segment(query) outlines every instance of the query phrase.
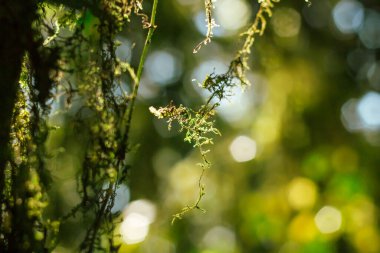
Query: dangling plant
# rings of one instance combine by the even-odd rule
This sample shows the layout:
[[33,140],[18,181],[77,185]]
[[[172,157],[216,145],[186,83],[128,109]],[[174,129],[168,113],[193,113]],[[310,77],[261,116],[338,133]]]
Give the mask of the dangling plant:
[[[145,12],[142,0],[90,0],[82,1],[60,0],[43,1],[3,0],[1,19],[1,32],[9,35],[9,41],[1,45],[1,55],[12,62],[1,65],[1,74],[4,95],[0,96],[0,104],[2,121],[0,127],[0,233],[0,248],[2,252],[51,252],[57,246],[60,227],[78,215],[88,218],[85,234],[79,250],[83,252],[93,252],[98,251],[117,252],[120,246],[115,242],[113,231],[120,220],[119,213],[112,211],[117,188],[126,182],[129,165],[126,158],[132,147],[130,132],[135,104],[145,61],[156,25],[155,21],[158,0],[153,0],[150,13]],[[202,159],[200,165],[203,169],[199,182],[199,196],[194,204],[186,207],[173,217],[173,221],[181,218],[192,209],[201,209],[200,202],[205,193],[205,188],[202,182],[203,173],[211,164],[207,157],[208,150],[207,145],[212,144],[214,136],[221,134],[215,126],[215,110],[223,99],[230,97],[235,86],[244,88],[250,83],[245,75],[252,46],[257,35],[262,35],[266,26],[267,18],[271,16],[273,4],[279,0],[259,0],[259,9],[251,27],[243,34],[245,42],[232,61],[227,72],[223,74],[209,74],[199,86],[211,93],[206,103],[194,109],[172,103],[157,109],[150,106],[150,110],[156,117],[166,119],[170,127],[176,121],[185,135],[185,141],[199,149]],[[78,172],[77,184],[80,200],[75,207],[59,217],[50,217],[45,212],[50,203],[48,191],[53,180],[47,162],[56,155],[53,150],[46,150],[46,141],[51,133],[58,129],[49,120],[53,102],[60,105],[61,110],[70,111],[74,119],[73,129],[83,134],[85,141],[82,163]],[[133,16],[140,20],[146,35],[137,68],[133,68],[130,63],[116,57],[116,49],[122,44],[115,38],[133,20]],[[202,46],[210,43],[216,24],[212,16],[213,0],[205,0],[207,31],[206,38],[194,48],[194,53],[198,52]],[[130,93],[122,82],[122,77],[131,80]]]
[[[120,1],[101,1],[60,4],[35,3],[35,14],[28,25],[31,46],[26,48],[16,101],[13,109],[10,136],[10,155],[6,157],[5,170],[2,172],[0,222],[1,249],[7,252],[43,252],[50,251],[55,247],[60,224],[65,223],[79,213],[93,217],[89,225],[80,248],[84,253],[102,249],[113,253],[119,248],[114,243],[113,233],[119,214],[111,212],[117,187],[126,182],[128,165],[125,158],[130,149],[129,133],[132,115],[144,63],[155,27],[155,15],[158,1],[154,0],[150,17],[142,11],[142,0]],[[65,110],[70,109],[73,98],[81,105],[75,114],[75,127],[86,134],[88,140],[79,177],[78,188],[81,198],[81,202],[64,216],[51,221],[43,215],[45,208],[49,205],[47,192],[51,179],[45,160],[54,155],[45,150],[45,143],[48,135],[52,128],[47,121],[51,102],[57,96],[66,97]],[[140,60],[136,75],[130,64],[117,58],[115,52],[120,43],[116,40],[116,36],[130,20],[133,14],[141,19],[143,29],[149,29]],[[133,90],[131,94],[124,92],[120,94],[115,93],[115,88],[126,89],[121,85],[120,78],[128,74],[133,81]]]
[[[150,111],[159,119],[166,118],[169,130],[171,129],[171,122],[176,121],[180,126],[180,132],[185,132],[185,141],[191,143],[194,147],[199,149],[202,159],[202,163],[198,164],[202,167],[202,171],[199,181],[199,194],[197,199],[193,205],[189,205],[185,207],[179,212],[173,215],[172,223],[177,219],[182,219],[183,216],[190,211],[196,209],[204,211],[199,205],[205,193],[205,186],[202,181],[205,170],[209,168],[211,164],[206,155],[209,151],[205,146],[213,143],[213,136],[222,134],[214,125],[215,121],[215,110],[220,104],[224,100],[233,95],[233,89],[239,87],[244,89],[251,84],[246,76],[246,71],[249,70],[249,58],[253,44],[257,35],[262,36],[267,26],[267,19],[272,16],[272,10],[274,7],[274,3],[278,3],[281,0],[258,0],[259,8],[251,25],[241,36],[245,37],[244,43],[231,62],[227,72],[222,74],[211,74],[207,76],[203,82],[198,85],[202,88],[208,90],[210,94],[205,104],[201,105],[198,110],[193,110],[182,105],[176,106],[172,103],[164,107],[156,108],[150,106]],[[205,5],[207,28],[206,38],[194,48],[193,53],[197,53],[203,45],[206,45],[211,42],[212,34],[212,29],[217,26],[212,16],[212,10],[214,7],[212,0],[205,0]]]
[[218,26],[215,21],[212,14],[212,10],[214,9],[214,5],[213,0],[205,0],[205,9],[207,26],[207,30],[206,37],[193,49],[193,53],[197,53],[201,48],[204,45],[206,45],[211,42],[211,38],[213,37],[213,29]]

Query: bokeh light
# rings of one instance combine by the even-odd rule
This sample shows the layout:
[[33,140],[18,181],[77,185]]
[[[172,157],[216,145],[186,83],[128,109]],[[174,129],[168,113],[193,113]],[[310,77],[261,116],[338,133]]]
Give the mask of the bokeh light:
[[293,179],[289,184],[288,187],[288,199],[290,206],[297,210],[311,208],[313,207],[317,199],[318,195],[317,188],[316,184],[312,181],[306,178],[299,178],[301,177]]
[[358,30],[363,20],[364,14],[364,10],[362,5],[360,2],[353,0],[342,0],[336,4],[333,10],[333,16],[335,24],[341,33],[353,33]]
[[114,201],[114,205],[111,210],[113,213],[118,212],[123,210],[125,206],[129,203],[130,199],[130,192],[129,188],[125,185],[120,185],[116,190],[115,200]]
[[256,142],[250,138],[246,136],[237,136],[232,142],[229,147],[229,150],[234,160],[238,162],[244,162],[249,161],[255,158],[256,154]]
[[380,48],[380,26],[378,25],[380,21],[380,14],[375,11],[370,10],[366,11],[365,16],[362,27],[359,31],[359,35],[360,39],[365,46],[370,49],[375,49]]
[[236,245],[235,233],[229,229],[225,227],[221,226],[216,226],[207,231],[207,232],[203,238],[203,242],[206,248],[210,250],[210,252],[230,253],[235,251],[235,243]]
[[359,101],[357,109],[360,116],[366,126],[367,127],[373,129],[379,129],[380,127],[380,94],[375,92],[369,92],[360,99],[362,100]]
[[342,106],[341,111],[341,118],[343,123],[347,130],[354,132],[360,131],[365,133],[366,132],[376,131],[380,129],[380,94],[373,91],[369,91],[359,99],[350,99]]
[[252,110],[252,102],[253,104],[252,98],[249,93],[250,92],[244,92],[238,88],[235,88],[236,91],[232,91],[234,95],[228,100],[222,101],[219,108],[217,108],[217,111],[222,118],[227,121],[231,122],[235,122],[241,120],[246,116],[248,112]]
[[215,15],[216,21],[222,28],[226,30],[227,34],[235,33],[241,28],[247,24],[250,19],[251,15],[250,9],[246,1],[238,0],[218,0],[215,10]]
[[380,89],[380,62],[373,62],[369,68],[367,74],[367,78],[370,85],[374,88],[378,90]]
[[131,213],[126,216],[121,224],[120,231],[123,241],[128,244],[133,244],[141,242],[145,239],[148,234],[149,228],[149,220],[144,216],[138,213]]
[[181,62],[179,57],[176,53],[165,50],[159,50],[161,51],[156,51],[150,54],[147,59],[145,68],[146,70],[146,74],[149,79],[155,83],[159,85],[167,85],[176,81],[182,73],[182,69]]
[[142,242],[147,236],[149,231],[150,224],[155,220],[156,214],[156,208],[154,204],[149,201],[145,200],[137,200],[130,203],[124,211],[123,213],[124,215],[123,220],[120,226],[120,233],[123,240],[126,244],[134,244]]
[[280,8],[276,9],[273,15],[272,22],[273,27],[276,34],[281,37],[292,37],[298,35],[301,25],[301,18],[298,12],[295,10],[291,8]]
[[116,50],[116,56],[122,60],[123,61],[130,61],[132,56],[132,43],[127,39],[123,37],[119,36],[118,35],[117,40],[121,43],[120,45]]
[[348,131],[353,131],[351,132],[363,130],[365,127],[363,122],[358,113],[357,108],[358,101],[355,99],[351,99],[344,103],[341,109],[341,116],[342,122],[345,127]]
[[312,214],[308,213],[300,213],[300,214],[293,218],[289,225],[288,230],[288,235],[291,240],[302,243],[308,242],[313,240],[317,235],[317,231],[315,223],[314,223]]
[[316,225],[320,232],[324,234],[328,234],[336,232],[341,228],[342,224],[342,215],[340,211],[334,207],[330,206],[323,206],[325,207],[321,208],[315,216],[315,221]]

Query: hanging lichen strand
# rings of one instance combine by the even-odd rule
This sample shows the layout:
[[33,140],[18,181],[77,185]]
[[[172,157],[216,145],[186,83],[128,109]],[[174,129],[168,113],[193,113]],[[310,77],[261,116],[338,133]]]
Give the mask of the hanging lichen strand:
[[[9,150],[5,147],[0,147],[8,152],[5,167],[0,169],[4,179],[1,184],[0,231],[0,248],[2,252],[42,252],[50,250],[54,247],[54,239],[58,226],[57,221],[51,221],[43,216],[44,209],[48,204],[46,192],[49,186],[51,178],[45,166],[45,159],[48,155],[44,146],[50,129],[46,123],[49,107],[46,103],[51,95],[50,91],[57,76],[57,61],[59,53],[59,49],[55,47],[43,48],[43,38],[39,30],[43,23],[43,13],[38,5],[33,0],[22,6],[28,10],[28,17],[24,17],[22,25],[25,33],[20,32],[20,37],[27,41],[27,44],[15,45],[16,51],[21,50],[23,59],[22,66],[12,66],[21,70],[16,91],[16,100],[12,111],[11,126],[9,137]],[[14,3],[16,6],[21,3]]]
[[[221,101],[225,100],[233,94],[232,90],[236,87],[246,88],[250,83],[246,76],[246,71],[249,70],[249,57],[251,53],[251,48],[257,35],[263,35],[267,24],[267,19],[271,17],[274,4],[281,0],[258,0],[259,7],[252,25],[240,36],[245,36],[244,44],[231,62],[226,73],[220,74],[209,74],[202,83],[198,83],[200,87],[209,91],[210,95],[205,104],[201,105],[198,111],[181,105],[177,106],[172,103],[164,107],[156,108],[150,106],[150,111],[159,119],[166,119],[168,123],[168,129],[171,130],[171,122],[177,121],[180,127],[179,132],[185,132],[185,141],[191,143],[195,147],[199,149],[202,159],[202,163],[197,164],[202,167],[202,172],[198,182],[199,190],[198,197],[194,204],[186,206],[180,211],[173,215],[172,223],[178,219],[182,219],[185,214],[195,209],[205,212],[199,205],[205,193],[205,186],[201,183],[205,170],[209,168],[211,164],[207,157],[209,150],[205,146],[213,143],[213,135],[220,135],[220,131],[214,127],[214,121],[215,109],[219,106]],[[211,42],[212,30],[216,25],[211,12],[214,7],[212,0],[205,0],[206,21],[208,29],[205,39],[195,47],[193,53],[198,52],[202,46]],[[308,0],[305,1],[310,4]]]
[[205,8],[206,18],[205,20],[207,24],[207,30],[206,37],[193,49],[193,53],[197,53],[201,48],[204,45],[206,45],[211,42],[211,38],[213,37],[213,28],[218,26],[215,22],[215,21],[212,15],[212,11],[214,8],[213,0],[205,0]]
[[[115,192],[118,186],[124,183],[127,176],[127,166],[125,158],[130,148],[128,134],[142,68],[149,43],[145,46],[141,55],[137,78],[135,72],[129,64],[118,59],[114,53],[119,43],[115,41],[115,37],[133,13],[140,17],[144,28],[149,28],[147,39],[151,39],[155,25],[154,20],[155,14],[148,22],[148,16],[141,13],[142,7],[142,1],[132,1],[128,3],[121,1],[102,1],[102,15],[95,17],[90,13],[85,11],[82,16],[83,20],[93,19],[93,21],[78,27],[75,33],[84,36],[68,55],[74,55],[75,62],[72,63],[77,71],[74,76],[78,94],[83,100],[83,108],[77,112],[77,127],[87,130],[89,136],[84,161],[80,175],[81,179],[80,190],[82,202],[70,212],[65,218],[69,218],[78,211],[92,213],[94,217],[86,232],[83,242],[80,247],[83,252],[91,252],[95,250],[104,249],[108,252],[115,252],[119,249],[114,243],[113,232],[115,228],[115,223],[119,214],[110,212],[114,204]],[[133,93],[127,95],[125,91],[116,96],[115,90],[119,88],[123,90],[119,78],[124,74],[129,74],[133,82]],[[86,110],[91,114],[91,120],[82,121],[81,111]],[[155,0],[152,12],[156,12],[157,0]],[[86,30],[98,31],[94,33],[86,34]]]
[[[115,253],[119,248],[114,243],[113,233],[119,213],[111,213],[117,187],[126,181],[127,173],[126,154],[130,151],[129,132],[133,110],[143,66],[155,25],[155,14],[158,0],[154,0],[151,19],[142,12],[142,0],[121,1],[100,0],[93,3],[85,2],[71,6],[47,4],[39,4],[37,12],[38,20],[32,24],[35,37],[40,38],[36,47],[31,49],[25,59],[19,83],[20,87],[13,115],[11,136],[12,154],[5,169],[5,184],[1,191],[5,201],[1,203],[1,249],[7,252],[51,252],[56,245],[60,224],[65,223],[78,213],[92,218],[80,248],[81,252],[92,252],[102,250]],[[52,156],[45,149],[45,141],[51,128],[46,122],[50,109],[46,102],[57,97],[66,98],[63,110],[71,110],[71,101],[75,98],[81,106],[75,113],[75,127],[88,137],[82,166],[79,172],[78,185],[81,200],[79,204],[62,217],[52,221],[43,216],[44,208],[49,204],[47,192],[51,178],[44,162]],[[142,28],[149,29],[146,42],[142,52],[137,74],[131,66],[116,57],[115,50],[121,44],[114,38],[130,20],[132,14],[138,16],[142,23]],[[133,82],[133,90],[132,94],[114,92],[119,88],[123,90],[120,79],[122,75],[129,75]],[[35,63],[41,57],[41,66]],[[59,52],[59,54],[42,53],[46,52]]]
[[43,154],[45,154],[44,145],[47,135],[48,129],[46,123],[43,119],[45,115],[38,104],[38,100],[34,89],[32,85],[32,77],[30,74],[29,62],[26,57],[24,64],[20,82],[21,86],[17,96],[17,101],[15,105],[11,132],[12,156],[6,168],[6,187],[4,193],[3,208],[4,218],[2,230],[2,240],[7,242],[2,249],[11,252],[40,252],[53,246],[54,240],[47,241],[47,237],[54,237],[57,231],[58,222],[43,218],[43,210],[48,204],[47,200],[46,189],[49,183],[50,177],[44,167]]

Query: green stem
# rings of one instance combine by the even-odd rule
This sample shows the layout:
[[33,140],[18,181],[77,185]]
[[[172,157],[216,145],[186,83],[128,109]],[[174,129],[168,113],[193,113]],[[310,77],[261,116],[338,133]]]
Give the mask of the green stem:
[[134,79],[134,84],[130,102],[127,109],[123,115],[121,133],[123,143],[125,143],[128,138],[130,128],[131,124],[132,115],[133,113],[139,87],[141,77],[145,62],[149,47],[151,43],[151,39],[156,28],[155,21],[156,12],[157,8],[158,0],[154,0],[151,14],[150,25],[148,33],[145,42],[141,56],[136,76]]

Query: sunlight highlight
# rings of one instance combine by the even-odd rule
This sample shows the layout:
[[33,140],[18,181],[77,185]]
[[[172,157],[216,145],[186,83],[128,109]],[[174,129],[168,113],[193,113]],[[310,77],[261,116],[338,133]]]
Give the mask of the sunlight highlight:
[[154,221],[156,214],[156,209],[153,203],[146,200],[138,200],[130,203],[124,212],[124,218],[121,224],[120,229],[120,233],[123,240],[126,244],[135,244],[144,241],[148,234],[150,225]]
[[361,24],[363,20],[364,14],[364,10],[362,4],[357,1],[351,0],[345,0],[340,2],[334,7],[333,14],[333,18],[336,26],[340,32],[348,34],[357,31]]
[[141,242],[145,239],[148,234],[149,230],[149,220],[144,216],[138,213],[130,213],[124,220],[121,225],[120,232],[122,236],[124,242],[128,244],[133,244]]
[[342,222],[342,216],[340,211],[334,207],[330,206],[325,206],[319,210],[314,219],[317,227],[321,233],[326,234],[328,234],[336,232],[341,228]]
[[178,80],[182,72],[182,65],[181,61],[174,51],[172,52],[168,50],[158,50],[151,53],[148,57],[146,61],[146,74],[149,79],[155,83],[161,86],[165,86],[174,82]]
[[224,29],[228,31],[233,32],[243,27],[247,24],[249,20],[251,15],[250,8],[246,2],[241,0],[219,0],[216,6],[215,15],[217,23]]
[[289,183],[288,188],[288,201],[290,206],[295,209],[299,210],[313,207],[316,201],[317,197],[317,187],[315,183],[309,179],[299,177],[294,179]]
[[230,145],[229,149],[232,156],[235,161],[240,162],[244,162],[249,161],[255,158],[256,154],[256,142],[250,138],[246,136],[239,136],[234,139]]
[[380,129],[380,94],[375,92],[369,92],[359,101],[357,109],[360,116],[363,121],[368,128],[376,129]]

